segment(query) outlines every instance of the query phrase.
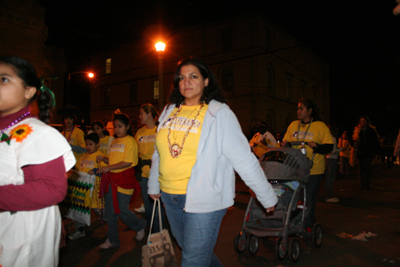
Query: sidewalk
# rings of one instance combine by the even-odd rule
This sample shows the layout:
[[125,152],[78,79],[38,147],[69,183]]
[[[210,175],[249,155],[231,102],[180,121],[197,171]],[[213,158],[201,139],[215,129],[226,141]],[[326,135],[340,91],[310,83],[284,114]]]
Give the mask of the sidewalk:
[[[222,223],[220,233],[215,252],[225,267],[243,266],[387,266],[400,266],[400,167],[396,165],[388,170],[386,165],[374,164],[371,187],[370,191],[361,190],[354,169],[350,177],[336,180],[334,186],[334,195],[340,199],[340,203],[326,203],[323,193],[324,184],[322,183],[319,191],[316,216],[324,231],[324,240],[321,248],[317,250],[308,246],[304,240],[300,239],[301,251],[299,262],[294,265],[287,260],[280,262],[275,260],[274,253],[275,239],[271,238],[260,243],[259,249],[255,256],[251,256],[245,253],[238,255],[233,251],[233,238],[239,232],[250,195],[247,188],[242,181],[238,180],[236,189],[238,193],[234,207],[228,210]],[[104,251],[96,247],[104,241],[107,230],[107,226],[95,221],[86,232],[86,237],[73,241],[67,240],[67,247],[61,248],[59,267],[82,266],[141,266],[141,248],[147,241],[136,242],[135,233],[120,222],[119,227],[121,248]],[[370,237],[368,241],[351,240],[351,236],[356,236],[364,231],[369,231],[375,233],[377,237]],[[140,205],[140,199],[131,206],[132,210]],[[176,248],[176,253],[180,263],[180,250]]]

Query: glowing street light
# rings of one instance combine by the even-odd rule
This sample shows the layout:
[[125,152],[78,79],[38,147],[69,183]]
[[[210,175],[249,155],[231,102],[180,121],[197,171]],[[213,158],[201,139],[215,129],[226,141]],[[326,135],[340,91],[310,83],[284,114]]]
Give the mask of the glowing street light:
[[155,44],[156,50],[156,51],[160,52],[161,51],[163,52],[165,49],[166,45],[162,42],[159,42]]
[[[68,73],[67,88],[68,92],[65,92],[64,95],[64,105],[71,102],[70,82],[71,75],[80,74],[87,74],[87,75],[91,81],[94,77],[95,76],[93,72],[85,71],[76,71],[78,72]],[[90,81],[90,86],[92,86],[92,84]],[[65,97],[66,96],[68,97]]]
[[161,42],[159,42],[155,44],[156,50],[158,52],[159,66],[159,107],[159,111],[161,112],[164,106],[163,101],[163,54],[166,46],[165,43]]

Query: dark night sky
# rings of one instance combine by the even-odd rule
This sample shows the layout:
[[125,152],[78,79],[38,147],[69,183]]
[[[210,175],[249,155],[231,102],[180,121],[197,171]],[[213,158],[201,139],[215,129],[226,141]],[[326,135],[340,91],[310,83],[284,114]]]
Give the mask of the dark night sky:
[[400,125],[400,112],[398,104],[400,100],[398,74],[400,70],[400,17],[393,16],[392,11],[396,4],[394,0],[335,0],[303,0],[203,1],[184,0],[168,1],[137,1],[117,0],[113,1],[99,0],[42,0],[43,5],[47,8],[46,22],[49,28],[48,44],[64,46],[70,56],[96,49],[100,44],[104,46],[111,45],[110,41],[123,42],[143,38],[143,30],[150,24],[159,23],[172,30],[199,23],[254,10],[260,11],[319,55],[330,65],[331,107],[331,120],[339,126],[341,130],[353,130],[359,116],[368,114],[380,134],[385,134],[390,131],[396,135]]

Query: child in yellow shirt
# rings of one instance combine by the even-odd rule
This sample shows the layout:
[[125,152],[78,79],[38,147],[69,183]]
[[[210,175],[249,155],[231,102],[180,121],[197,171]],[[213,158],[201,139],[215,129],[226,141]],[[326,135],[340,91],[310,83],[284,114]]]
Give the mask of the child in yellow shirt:
[[[100,218],[103,213],[104,204],[99,197],[99,192],[101,179],[101,175],[97,175],[97,170],[101,167],[106,166],[106,164],[102,162],[97,162],[97,156],[104,156],[102,152],[98,150],[100,145],[99,136],[95,133],[91,133],[85,137],[85,140],[87,152],[79,159],[75,166],[77,170],[83,172],[87,173],[91,175],[96,175],[96,179],[94,188],[92,196],[91,208]],[[85,224],[77,221],[75,224],[75,231],[69,235],[69,240],[75,240],[85,236]]]

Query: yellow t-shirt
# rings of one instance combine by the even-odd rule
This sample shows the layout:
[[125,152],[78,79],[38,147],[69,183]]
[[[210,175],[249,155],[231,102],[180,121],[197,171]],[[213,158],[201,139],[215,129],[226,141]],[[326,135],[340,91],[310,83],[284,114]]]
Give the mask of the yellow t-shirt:
[[[154,150],[156,136],[157,132],[157,128],[156,126],[151,129],[146,129],[146,125],[138,130],[135,136],[135,140],[137,141],[139,149],[139,157],[144,160],[150,160],[153,154]],[[149,177],[150,167],[146,165],[142,167],[142,177],[146,177],[147,178]]]
[[[76,165],[76,169],[79,171],[87,173],[93,169],[96,168],[102,167],[108,165],[103,162],[97,163],[96,159],[98,155],[99,156],[103,156],[103,153],[101,151],[97,150],[97,151],[91,154],[87,153],[84,154],[79,160]],[[101,178],[101,177],[96,176],[96,179],[92,195],[92,199],[91,208],[96,208],[103,209],[105,204],[101,202],[103,201],[98,197],[100,188]]]
[[191,175],[192,169],[196,161],[196,156],[205,114],[209,105],[204,104],[186,139],[181,153],[178,157],[174,158],[170,154],[168,140],[172,146],[175,143],[182,147],[182,142],[184,137],[193,121],[201,106],[202,105],[192,106],[183,106],[180,112],[177,116],[177,119],[172,122],[170,137],[168,139],[168,129],[177,110],[177,107],[172,111],[169,117],[161,126],[158,133],[157,132],[156,143],[157,149],[160,156],[159,173],[160,173],[159,180],[161,190],[167,193],[174,194],[186,194],[186,188]]
[[[120,162],[132,162],[131,166],[122,169],[112,170],[109,172],[117,173],[121,172],[130,168],[137,165],[138,161],[138,148],[137,144],[135,140],[132,136],[128,135],[122,138],[117,138],[113,140],[110,146],[108,155],[109,161],[109,165],[116,164]],[[133,193],[134,189],[124,189],[118,186],[118,192],[124,193],[129,195]]]
[[110,136],[106,136],[102,138],[101,138],[99,143],[100,145],[99,149],[104,155],[108,155],[109,148],[110,144],[114,138]]
[[[70,132],[72,131],[67,131],[63,130],[61,133],[67,140],[68,141],[70,145],[80,146],[86,149],[86,145],[83,131],[76,127],[74,127],[72,133]],[[80,158],[85,152],[81,153],[76,153],[78,152],[73,151],[77,163]]]
[[137,144],[135,140],[132,136],[128,135],[122,138],[117,138],[113,140],[110,147],[108,156],[109,160],[109,165],[116,164],[120,162],[132,162],[131,166],[122,169],[112,170],[110,171],[114,173],[118,173],[137,165],[138,161],[138,148]]
[[[303,141],[308,142],[313,141],[318,144],[333,144],[332,137],[330,133],[329,129],[324,123],[320,121],[312,122],[307,132],[308,125],[310,124],[300,125],[300,133],[298,139],[298,129],[300,121],[297,120],[292,122],[289,126],[285,135],[283,141],[291,142],[296,141]],[[313,166],[310,172],[311,175],[323,174],[325,171],[325,156],[317,153],[314,158]],[[311,159],[313,151],[310,147],[306,145],[307,153],[307,157]],[[301,146],[292,146],[297,149]]]

